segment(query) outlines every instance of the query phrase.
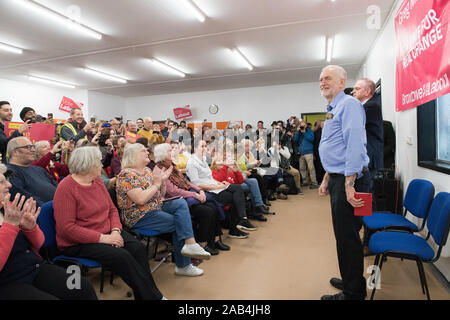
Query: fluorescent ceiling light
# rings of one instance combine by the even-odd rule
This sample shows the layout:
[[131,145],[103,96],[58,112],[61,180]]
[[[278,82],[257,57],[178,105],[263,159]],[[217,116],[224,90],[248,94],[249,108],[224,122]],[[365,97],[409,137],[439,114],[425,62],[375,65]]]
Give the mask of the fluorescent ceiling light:
[[186,75],[186,74],[175,68],[171,66],[166,63],[154,58],[149,60],[152,62],[152,63],[160,68],[165,70],[171,73],[173,73],[181,77],[185,77]]
[[121,83],[127,83],[127,80],[121,78],[99,71],[88,68],[84,68],[84,71],[89,74],[94,76],[109,80]]
[[3,44],[5,43],[0,43],[0,50],[6,51],[12,53],[18,54],[22,54],[23,52],[23,50],[19,48],[11,46],[12,45]]
[[13,0],[17,3],[22,5],[26,8],[53,20],[54,21],[59,23],[74,31],[82,33],[98,40],[102,40],[102,35],[96,31],[78,22],[71,19],[71,18],[57,12],[43,5],[32,0]]
[[331,37],[330,36],[327,40],[326,51],[326,60],[327,62],[331,62],[331,61],[333,54],[334,39]]
[[240,49],[234,48],[236,49],[230,49],[233,55],[239,62],[250,70],[253,70],[254,67],[253,66],[250,62],[239,50]]
[[191,0],[184,0],[191,10],[198,20],[203,23],[205,21],[206,17],[205,15],[197,5]]
[[54,85],[62,87],[74,89],[75,87],[75,85],[69,84],[54,80],[47,79],[39,77],[33,76],[28,76],[28,79],[46,84]]

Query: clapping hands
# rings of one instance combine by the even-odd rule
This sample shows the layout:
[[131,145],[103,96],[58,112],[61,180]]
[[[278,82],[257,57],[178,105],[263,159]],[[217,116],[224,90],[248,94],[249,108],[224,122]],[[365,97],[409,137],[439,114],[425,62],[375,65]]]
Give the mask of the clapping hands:
[[32,230],[36,225],[37,218],[40,213],[40,208],[37,208],[36,201],[34,201],[32,197],[25,201],[25,196],[21,197],[19,193],[17,193],[12,203],[9,202],[10,194],[8,193],[5,197],[3,202],[4,204],[4,209],[5,213],[4,222],[12,225],[17,226],[24,230]]

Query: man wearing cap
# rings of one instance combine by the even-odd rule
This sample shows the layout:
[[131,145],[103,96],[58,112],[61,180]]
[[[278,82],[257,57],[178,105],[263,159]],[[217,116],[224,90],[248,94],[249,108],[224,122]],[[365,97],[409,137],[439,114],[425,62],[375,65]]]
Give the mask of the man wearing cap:
[[31,128],[31,123],[26,123],[22,125],[16,130],[7,138],[5,131],[5,122],[10,122],[13,116],[12,109],[9,102],[5,101],[0,101],[0,154],[2,162],[6,164],[6,150],[8,142],[12,139],[17,137],[22,136],[23,132]]
[[20,117],[24,123],[25,123],[30,120],[32,124],[36,122],[36,113],[34,109],[29,107],[24,107],[20,113]]

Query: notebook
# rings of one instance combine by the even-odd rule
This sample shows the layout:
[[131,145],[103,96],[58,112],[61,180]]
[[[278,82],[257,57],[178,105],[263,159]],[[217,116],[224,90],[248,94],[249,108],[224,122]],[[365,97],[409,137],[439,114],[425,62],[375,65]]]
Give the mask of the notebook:
[[372,194],[370,193],[361,193],[355,192],[355,198],[358,199],[363,199],[364,201],[364,206],[362,207],[355,207],[354,210],[354,215],[357,216],[371,216],[372,214]]

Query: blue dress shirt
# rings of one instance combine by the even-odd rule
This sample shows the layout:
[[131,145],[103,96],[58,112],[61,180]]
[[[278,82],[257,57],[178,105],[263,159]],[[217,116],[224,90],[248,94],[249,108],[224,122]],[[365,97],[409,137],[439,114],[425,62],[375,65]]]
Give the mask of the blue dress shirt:
[[329,173],[335,173],[350,176],[356,174],[360,177],[364,167],[368,166],[369,160],[367,153],[366,146],[367,142],[365,126],[365,113],[363,105],[356,99],[346,94],[342,90],[327,107],[328,114],[325,123],[319,148],[319,152],[322,164],[325,170]]

